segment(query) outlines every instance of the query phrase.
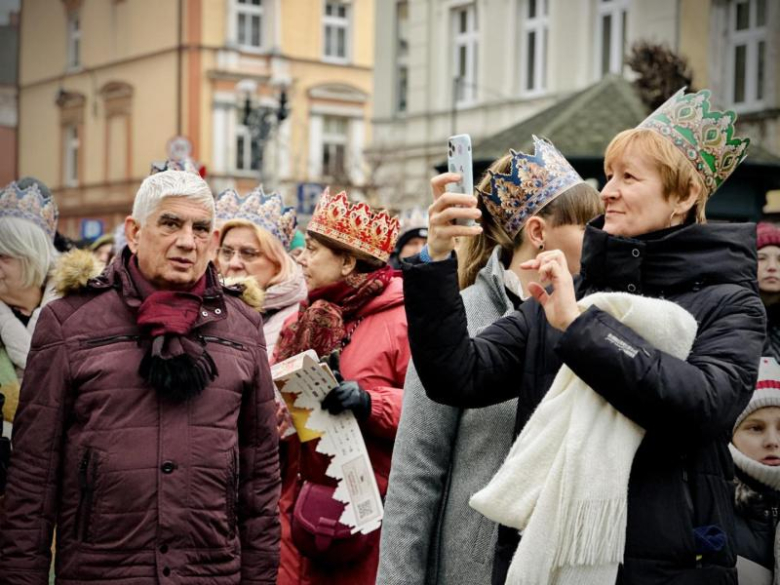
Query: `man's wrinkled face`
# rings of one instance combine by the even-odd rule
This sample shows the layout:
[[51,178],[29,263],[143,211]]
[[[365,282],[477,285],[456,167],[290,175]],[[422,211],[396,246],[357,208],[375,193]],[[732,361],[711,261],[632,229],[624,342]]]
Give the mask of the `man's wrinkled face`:
[[213,230],[214,222],[212,211],[186,197],[168,196],[162,200],[156,210],[150,214],[143,226],[131,217],[126,219],[125,227],[129,248],[136,254],[141,272],[156,288],[163,290],[185,290],[190,288],[203,276],[217,243],[217,232]]

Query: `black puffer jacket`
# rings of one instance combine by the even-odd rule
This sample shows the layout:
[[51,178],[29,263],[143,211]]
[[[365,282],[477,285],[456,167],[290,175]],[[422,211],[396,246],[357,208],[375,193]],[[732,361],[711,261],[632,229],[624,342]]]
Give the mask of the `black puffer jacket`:
[[[464,311],[457,288],[456,260],[425,264],[414,262],[405,266],[405,297],[413,359],[430,399],[460,407],[481,407],[518,397],[517,430],[522,428],[548,389],[563,362],[622,413],[646,429],[647,434],[636,455],[630,478],[625,560],[617,578],[620,584],[736,584],[732,488],[733,464],[727,446],[734,421],[752,395],[765,334],[765,313],[757,292],[754,225],[685,225],[633,239],[614,237],[601,230],[604,218],[598,218],[586,228],[582,262],[582,278],[576,282],[578,299],[595,291],[624,291],[674,301],[694,315],[700,328],[691,354],[685,362],[659,351],[631,330],[597,308],[591,308],[571,324],[565,334],[549,326],[538,303],[525,302],[518,311],[494,323],[473,340],[468,337]],[[711,526],[727,535],[727,543],[718,550],[707,550],[695,538],[694,529]],[[515,543],[499,542],[493,575],[495,583],[503,583]],[[638,351],[625,352],[626,344]]]
[[774,571],[775,563],[775,551],[776,533],[780,512],[780,493],[754,480],[736,468],[736,492],[735,497],[737,554],[764,567],[770,571]]

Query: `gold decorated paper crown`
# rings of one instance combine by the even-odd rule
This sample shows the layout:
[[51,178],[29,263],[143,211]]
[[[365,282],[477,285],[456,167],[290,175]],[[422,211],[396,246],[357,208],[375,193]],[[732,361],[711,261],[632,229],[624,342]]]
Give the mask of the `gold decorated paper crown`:
[[245,219],[266,230],[280,240],[286,249],[289,248],[297,223],[297,216],[294,208],[284,206],[281,196],[276,193],[265,195],[261,186],[259,186],[243,198],[233,189],[228,189],[219,194],[215,205],[217,221],[224,222],[233,219]]
[[395,246],[399,232],[399,220],[384,211],[375,212],[365,203],[350,203],[344,190],[333,196],[327,187],[318,202],[312,218],[306,230],[329,238],[357,251],[364,253],[383,262],[387,261]]
[[535,150],[533,155],[526,154],[509,150],[512,156],[509,173],[490,172],[491,193],[479,192],[488,211],[512,239],[523,228],[527,219],[569,188],[584,181],[561,153],[547,140],[532,136]]
[[748,138],[736,138],[735,133],[736,112],[728,111],[720,112],[711,108],[710,91],[705,89],[696,93],[684,94],[684,87],[670,98],[637,127],[656,131],[672,142],[675,146],[695,168],[703,180],[709,196],[727,179],[745,157],[750,142]]
[[37,184],[33,182],[25,188],[21,189],[16,182],[12,182],[4,188],[0,194],[0,217],[15,217],[29,221],[41,228],[53,242],[56,231],[58,215],[58,210],[52,196],[43,194]]

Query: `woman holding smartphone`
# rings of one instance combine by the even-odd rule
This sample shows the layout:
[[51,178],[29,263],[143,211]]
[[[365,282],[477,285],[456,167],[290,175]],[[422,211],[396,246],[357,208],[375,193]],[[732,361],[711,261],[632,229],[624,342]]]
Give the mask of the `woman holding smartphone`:
[[[412,364],[407,375],[402,414],[393,455],[382,536],[378,582],[387,585],[438,583],[452,585],[489,582],[499,527],[468,506],[468,499],[490,479],[506,456],[512,441],[517,400],[474,411],[437,404],[428,399]],[[585,224],[600,212],[599,193],[585,182],[553,147],[537,142],[555,155],[559,167],[547,183],[541,199],[535,203],[535,192],[510,182],[502,187],[518,166],[533,160],[531,156],[512,152],[494,162],[477,187],[483,233],[463,241],[459,252],[458,278],[471,335],[518,308],[527,297],[527,286],[539,277],[532,271],[519,270],[524,261],[535,258],[542,250],[561,249],[575,273],[578,269]],[[507,194],[502,204],[501,191]],[[433,180],[446,180],[444,175]]]
[[[470,338],[462,301],[457,292],[457,261],[452,256],[455,237],[478,236],[482,228],[451,225],[453,219],[482,215],[471,197],[444,192],[442,179],[432,182],[435,200],[430,210],[429,262],[420,261],[406,269],[404,283],[412,353],[417,371],[430,399],[457,407],[479,408],[518,398],[516,429],[522,429],[563,364],[618,411],[647,432],[631,467],[624,552],[615,582],[623,584],[736,584],[731,468],[726,437],[753,392],[764,335],[764,312],[756,290],[755,226],[735,224],[705,224],[704,208],[707,200],[745,156],[748,142],[734,137],[735,113],[713,111],[707,90],[692,94],[677,93],[638,127],[615,136],[604,155],[607,182],[601,194],[606,213],[586,226],[579,279],[573,279],[565,254],[557,250],[545,251],[521,266],[541,277],[527,288],[534,300]],[[610,315],[594,306],[581,314],[576,299],[596,291],[618,291],[674,301],[693,315],[699,324],[693,349],[685,361],[664,353]],[[495,564],[493,583],[506,582],[501,563]]]

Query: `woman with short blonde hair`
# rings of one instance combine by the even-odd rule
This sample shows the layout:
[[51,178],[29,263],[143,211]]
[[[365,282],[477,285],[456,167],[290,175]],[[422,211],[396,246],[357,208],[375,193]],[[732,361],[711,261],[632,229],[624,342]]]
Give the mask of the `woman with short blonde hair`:
[[287,252],[297,221],[294,209],[284,206],[278,194],[265,195],[260,187],[241,199],[234,190],[229,190],[219,194],[216,204],[217,219],[221,224],[217,264],[222,275],[229,282],[242,284],[244,288],[244,299],[264,314],[264,331],[269,359],[273,354],[275,344],[284,321],[291,315],[296,313],[301,302],[306,299],[307,290],[301,269]]
[[[480,212],[466,195],[444,192],[444,185],[435,185],[427,257],[403,270],[413,360],[429,398],[460,408],[480,408],[518,398],[513,452],[528,453],[529,445],[549,445],[550,434],[540,434],[536,408],[558,399],[548,393],[558,375],[576,377],[591,390],[586,397],[605,409],[622,431],[641,432],[642,441],[630,443],[607,424],[580,442],[591,449],[586,460],[577,460],[578,474],[563,483],[543,467],[549,460],[517,470],[509,459],[471,505],[490,518],[522,534],[519,544],[499,541],[492,574],[494,584],[542,581],[636,585],[737,583],[731,463],[726,438],[754,390],[765,331],[765,315],[756,287],[755,225],[747,224],[704,224],[704,204],[746,156],[749,140],[736,136],[736,113],[713,108],[708,89],[686,95],[681,89],[634,130],[618,135],[607,149],[604,163],[607,182],[601,193],[606,212],[586,226],[579,278],[572,277],[565,254],[557,250],[545,251],[521,267],[538,273],[540,279],[527,287],[534,300],[470,337],[457,288],[453,238],[478,236],[481,228],[452,225],[452,219],[479,218]],[[630,327],[606,307],[588,306],[582,298],[619,299],[636,307],[672,303],[691,315],[695,336],[688,357],[673,355]],[[656,324],[655,339],[674,330],[648,311],[641,316]],[[602,455],[614,447],[622,457],[605,460]],[[555,516],[541,504],[541,497],[561,515]],[[619,460],[615,473],[599,472]],[[532,186],[539,176],[528,172],[524,176]],[[557,470],[575,468],[567,461]]]

